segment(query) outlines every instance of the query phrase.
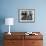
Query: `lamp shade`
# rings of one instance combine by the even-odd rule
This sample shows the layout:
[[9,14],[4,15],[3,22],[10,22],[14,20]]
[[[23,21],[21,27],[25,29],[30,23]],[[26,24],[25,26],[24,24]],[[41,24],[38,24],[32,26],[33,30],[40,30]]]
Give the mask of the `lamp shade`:
[[5,25],[14,25],[14,18],[5,18]]

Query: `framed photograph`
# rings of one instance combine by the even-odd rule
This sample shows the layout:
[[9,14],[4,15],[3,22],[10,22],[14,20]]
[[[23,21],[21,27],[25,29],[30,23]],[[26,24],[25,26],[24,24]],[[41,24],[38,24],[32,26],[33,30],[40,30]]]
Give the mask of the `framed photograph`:
[[29,22],[34,23],[35,21],[35,9],[19,9],[18,12],[18,16],[19,22],[24,22],[28,23]]

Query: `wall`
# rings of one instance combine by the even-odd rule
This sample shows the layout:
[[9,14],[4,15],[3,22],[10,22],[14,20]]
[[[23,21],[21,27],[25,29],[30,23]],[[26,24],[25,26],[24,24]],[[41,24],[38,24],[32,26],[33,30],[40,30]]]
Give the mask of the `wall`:
[[[0,16],[2,16],[6,18],[7,17],[13,17],[15,19],[15,23],[14,26],[11,27],[11,31],[23,31],[21,32],[26,31],[30,31],[28,32],[35,31],[39,31],[43,32],[46,31],[46,24],[45,26],[46,22],[46,8],[45,4],[46,6],[46,1],[44,0],[1,0],[1,10],[0,8],[1,12]],[[23,8],[28,9],[35,9],[35,23],[22,23],[18,22],[18,9],[25,9]],[[2,25],[1,28],[2,32],[8,31],[8,27],[6,25]]]

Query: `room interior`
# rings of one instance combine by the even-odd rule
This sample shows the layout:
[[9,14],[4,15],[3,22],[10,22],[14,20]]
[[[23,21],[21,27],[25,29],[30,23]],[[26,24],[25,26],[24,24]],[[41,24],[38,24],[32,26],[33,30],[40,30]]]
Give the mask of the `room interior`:
[[[42,34],[42,37],[43,39],[42,39],[43,41],[42,42],[43,42],[43,45],[42,46],[46,46],[46,0],[0,0],[0,46],[4,46],[4,34],[5,34],[5,31],[7,33],[9,32],[9,25],[5,25],[5,18],[14,18],[14,25],[11,25],[10,31],[12,35],[15,35],[16,34],[16,32],[21,32],[20,35],[22,32],[29,32],[30,33],[30,32],[40,32]],[[21,12],[19,13],[19,9],[35,9],[35,12],[34,13],[36,15],[34,16],[35,21],[33,20],[31,22],[29,21],[27,22],[27,21],[25,22],[20,20],[19,16]],[[25,35],[23,36],[24,39],[23,40],[26,39]],[[12,32],[15,32],[15,34],[14,33],[12,34]],[[26,35],[29,35],[29,34],[26,34]],[[18,37],[17,36],[15,38]],[[24,41],[22,43],[24,43]],[[26,10],[29,11],[29,10]],[[37,33],[34,33],[37,34]],[[21,21],[21,22],[20,22]],[[31,34],[32,35],[32,34]],[[8,36],[9,37],[9,36]],[[12,36],[11,36],[12,37]],[[33,36],[34,37],[34,36]],[[35,38],[36,39],[36,38]],[[30,43],[30,42],[29,42]],[[19,43],[18,43],[19,44]],[[25,43],[26,44],[26,43]],[[24,45],[23,46],[24,46]],[[26,46],[26,45],[25,45]]]

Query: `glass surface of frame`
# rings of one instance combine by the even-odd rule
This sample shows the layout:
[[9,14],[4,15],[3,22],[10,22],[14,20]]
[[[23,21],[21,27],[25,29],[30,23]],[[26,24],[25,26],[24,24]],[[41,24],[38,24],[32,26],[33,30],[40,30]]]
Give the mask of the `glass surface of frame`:
[[18,12],[18,18],[19,22],[23,22],[26,23],[30,22],[34,23],[35,21],[35,9],[19,9]]

